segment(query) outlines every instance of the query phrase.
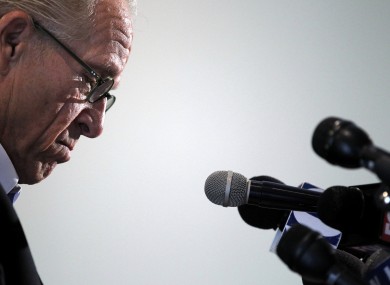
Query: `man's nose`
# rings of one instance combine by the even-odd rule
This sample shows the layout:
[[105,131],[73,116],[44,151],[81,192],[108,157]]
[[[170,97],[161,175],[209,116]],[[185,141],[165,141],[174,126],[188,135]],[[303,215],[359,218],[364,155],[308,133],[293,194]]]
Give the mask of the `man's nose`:
[[91,138],[95,138],[102,134],[105,114],[106,99],[103,99],[91,104],[91,107],[83,110],[78,116],[76,120],[81,130],[81,134],[87,137]]

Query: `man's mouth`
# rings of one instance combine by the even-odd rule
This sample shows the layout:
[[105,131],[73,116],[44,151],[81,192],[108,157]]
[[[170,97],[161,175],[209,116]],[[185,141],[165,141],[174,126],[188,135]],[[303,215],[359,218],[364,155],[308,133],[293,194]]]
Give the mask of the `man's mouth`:
[[75,143],[69,140],[61,140],[57,142],[57,143],[66,147],[70,150],[68,151],[72,151],[74,149]]

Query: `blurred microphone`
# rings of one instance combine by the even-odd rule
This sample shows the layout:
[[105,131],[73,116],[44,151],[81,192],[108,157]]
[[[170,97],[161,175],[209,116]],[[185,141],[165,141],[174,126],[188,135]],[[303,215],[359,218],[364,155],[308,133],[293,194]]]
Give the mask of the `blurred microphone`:
[[336,260],[336,250],[317,232],[301,224],[296,224],[289,229],[281,239],[277,248],[277,254],[282,261],[293,271],[301,275],[304,280],[315,283],[323,282],[329,285],[361,285],[366,284],[360,277],[363,267],[363,263],[357,265],[359,269],[359,274],[357,274],[341,263]]
[[263,181],[249,180],[242,175],[231,171],[216,171],[207,178],[205,184],[205,194],[210,201],[218,205],[234,207],[246,204],[250,204],[272,209],[301,211],[312,212],[316,211],[318,199],[320,192],[313,190],[302,189],[275,182]]
[[[336,263],[346,267],[350,272],[359,278],[363,278],[364,274],[366,270],[366,264],[359,258],[345,251],[339,249],[335,249],[335,255]],[[316,281],[308,280],[304,277],[302,277],[302,281],[303,285],[320,285],[327,284],[322,281]]]
[[343,186],[335,186],[327,188],[318,199],[317,216],[321,221],[329,226],[342,232],[342,236],[338,248],[346,251],[358,257],[363,258],[371,254],[380,248],[390,248],[390,224],[387,220],[387,214],[377,207],[374,201],[374,194],[381,186],[380,182],[372,184],[360,185],[347,187]]
[[348,187],[342,186],[335,186],[327,188],[321,195],[318,201],[317,213],[319,218],[326,224],[334,228],[338,229],[344,233],[351,232],[373,236],[377,236],[379,232],[379,227],[383,219],[383,214],[381,210],[377,208],[374,202],[372,193],[378,188],[377,184],[368,184],[370,185],[352,186]]
[[348,168],[355,168],[364,167],[373,172],[386,184],[390,186],[390,154],[387,152],[373,145],[369,136],[361,129],[352,122],[334,117],[330,117],[323,120],[315,129],[312,139],[312,147],[316,153],[330,163]]
[[[257,228],[264,229],[272,229],[276,230],[278,228],[283,229],[285,223],[290,211],[286,210],[283,210],[266,208],[248,204],[244,204],[237,207],[240,215],[243,220],[249,225]],[[264,181],[272,182],[282,184],[284,183],[272,177],[263,175],[264,176],[256,176],[251,178],[250,180],[259,182]]]
[[364,278],[368,284],[390,285],[390,251],[385,249],[379,249],[366,259],[365,263]]

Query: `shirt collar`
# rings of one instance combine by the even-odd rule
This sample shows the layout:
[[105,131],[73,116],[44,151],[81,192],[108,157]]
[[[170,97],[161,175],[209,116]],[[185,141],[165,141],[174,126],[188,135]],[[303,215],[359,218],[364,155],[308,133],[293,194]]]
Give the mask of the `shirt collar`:
[[0,143],[0,184],[7,194],[17,185],[19,178],[13,165],[9,157],[4,149]]

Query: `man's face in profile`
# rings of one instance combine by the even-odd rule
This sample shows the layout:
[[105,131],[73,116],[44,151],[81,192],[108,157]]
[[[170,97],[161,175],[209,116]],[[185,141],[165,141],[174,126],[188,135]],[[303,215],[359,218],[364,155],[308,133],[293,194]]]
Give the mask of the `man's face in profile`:
[[[69,161],[72,151],[81,135],[94,139],[102,133],[105,114],[106,98],[90,104],[86,99],[90,78],[83,67],[68,54],[65,50],[38,31],[29,23],[21,41],[20,49],[15,51],[21,54],[10,68],[7,74],[9,90],[9,98],[1,135],[1,142],[11,159],[20,178],[20,183],[33,184],[39,182],[50,174],[57,164]],[[99,4],[96,10],[96,25],[88,38],[82,41],[62,41],[65,45],[103,77],[112,77],[115,81],[114,88],[118,85],[120,76],[128,59],[131,45],[132,32],[129,12],[125,1],[103,0]],[[16,20],[23,22],[29,16],[14,14]],[[42,47],[37,48],[38,38]]]

